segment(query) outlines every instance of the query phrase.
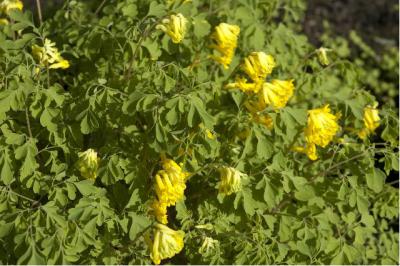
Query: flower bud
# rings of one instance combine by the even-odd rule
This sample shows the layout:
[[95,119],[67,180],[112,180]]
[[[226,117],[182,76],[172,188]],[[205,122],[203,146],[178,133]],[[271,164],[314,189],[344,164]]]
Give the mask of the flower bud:
[[331,50],[326,48],[322,47],[316,50],[316,51],[318,58],[319,61],[321,65],[326,66],[330,64],[330,62],[327,56],[327,52]]
[[199,253],[206,255],[207,254],[212,250],[216,248],[216,246],[219,242],[219,241],[214,239],[210,237],[205,237],[205,238],[202,245],[199,249]]
[[173,43],[180,43],[183,39],[186,32],[186,28],[187,20],[182,14],[179,13],[175,15],[172,15],[168,18],[162,20],[162,24],[157,25],[156,28],[161,30],[171,37]]
[[78,169],[83,177],[94,180],[95,179],[97,175],[97,171],[99,164],[100,159],[97,157],[97,153],[92,149],[88,149],[87,151],[78,153],[79,159],[77,163],[77,165]]
[[235,168],[229,167],[223,167],[219,169],[221,180],[219,186],[219,193],[227,195],[229,195],[235,192],[237,192],[241,190],[241,179],[243,175],[244,174],[239,171],[238,172]]

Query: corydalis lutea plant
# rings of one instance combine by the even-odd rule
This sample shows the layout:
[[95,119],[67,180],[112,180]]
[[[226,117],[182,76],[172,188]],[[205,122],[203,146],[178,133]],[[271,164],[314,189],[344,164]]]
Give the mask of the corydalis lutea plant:
[[[361,89],[365,86],[356,66],[340,57],[339,48],[329,44],[329,65],[321,64],[315,48],[297,30],[302,12],[302,1],[269,1],[265,3],[250,1],[212,1],[212,5],[203,1],[163,1],[109,0],[102,6],[96,1],[69,1],[40,25],[33,22],[29,11],[12,10],[5,16],[11,23],[1,27],[0,58],[0,146],[0,262],[19,264],[146,264],[154,263],[193,264],[397,264],[398,236],[390,225],[398,216],[398,189],[385,182],[386,176],[398,170],[397,156],[398,134],[397,111],[380,102],[378,126],[376,114],[363,111],[380,99]],[[43,47],[45,39],[50,39],[70,67],[51,69],[32,55],[32,45]],[[259,54],[249,61],[249,70],[259,68],[256,76],[242,66],[248,56],[261,51],[274,59],[275,66],[272,72],[264,65],[272,62]],[[248,84],[262,83],[257,92],[240,90],[240,85],[226,90],[225,85],[239,81]],[[295,147],[306,148],[308,143],[316,148],[318,159],[313,161],[305,155],[294,151]],[[310,111],[329,105],[330,110],[322,118],[308,123]],[[179,14],[187,20],[184,32],[181,21],[172,24],[171,17]],[[161,156],[183,164],[165,168]],[[224,167],[244,176],[219,174],[219,169]],[[360,138],[359,131],[373,124],[364,140]],[[159,176],[162,182],[158,191],[156,176],[163,171],[169,174]],[[175,44],[172,33],[181,33],[182,40]],[[174,179],[176,173],[191,173],[187,178]],[[306,133],[309,124],[313,126],[308,138]],[[329,140],[327,144],[320,142],[319,137]],[[45,71],[36,72],[38,64]],[[159,29],[161,24],[168,30]]]

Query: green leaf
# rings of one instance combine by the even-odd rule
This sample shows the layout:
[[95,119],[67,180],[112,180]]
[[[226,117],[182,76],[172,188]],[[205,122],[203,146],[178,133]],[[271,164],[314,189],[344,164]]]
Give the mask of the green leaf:
[[198,16],[193,19],[193,31],[196,37],[198,38],[202,38],[208,35],[210,31],[211,27],[210,25],[204,17],[205,16]]
[[139,193],[139,189],[135,189],[132,193],[130,198],[126,206],[124,207],[126,208],[135,207],[140,201]]
[[381,170],[377,168],[373,167],[371,172],[366,174],[366,179],[368,187],[371,189],[376,193],[378,193],[382,191],[385,181],[386,177],[385,173]]
[[314,187],[313,187],[309,185],[305,185],[305,186],[299,188],[295,193],[295,198],[302,201],[307,201],[315,197],[315,194]]
[[272,156],[273,152],[273,146],[271,142],[263,135],[257,130],[255,130],[255,134],[257,138],[258,142],[257,143],[257,155],[262,159],[268,159]]
[[129,215],[131,219],[132,223],[129,232],[129,237],[131,240],[135,240],[137,236],[141,233],[151,225],[151,223],[150,219],[145,216],[141,215],[131,212]]
[[88,134],[98,129],[99,127],[99,121],[97,115],[92,111],[90,107],[86,110],[86,113],[80,124],[82,134]]
[[357,194],[357,205],[358,209],[361,214],[368,214],[369,212],[369,208],[368,210],[369,203],[367,199],[363,196]]
[[305,240],[301,241],[298,241],[297,244],[297,248],[299,252],[310,257],[312,257],[312,256],[309,246],[305,241]]
[[157,60],[160,56],[162,53],[162,52],[157,42],[149,39],[145,39],[147,40],[143,42],[142,45],[144,47],[147,49],[150,55],[150,59],[153,60]]
[[138,13],[137,6],[135,4],[131,3],[129,4],[128,4],[124,6],[123,5],[122,11],[123,15],[131,18],[136,18],[136,17]]
[[74,182],[74,184],[82,195],[84,196],[93,195],[97,193],[98,191],[98,189],[95,185],[94,187],[93,181],[89,180],[85,180],[78,182]]
[[343,265],[344,263],[344,258],[345,260],[344,253],[345,252],[341,251],[331,260],[330,264],[333,265]]
[[154,1],[150,3],[149,10],[147,14],[147,16],[151,16],[160,17],[164,14],[165,14],[165,9],[163,4],[159,4],[155,1]]
[[9,150],[8,149],[4,149],[2,153],[0,158],[0,162],[1,172],[0,171],[1,176],[0,178],[2,182],[6,185],[7,185],[11,184],[14,179],[14,171],[12,165],[12,163]]
[[272,186],[267,178],[265,178],[265,186],[264,195],[264,199],[270,209],[274,208],[276,205],[276,196],[277,192],[275,188]]
[[53,120],[57,118],[59,116],[60,112],[59,110],[51,108],[45,108],[42,113],[40,117],[40,121],[41,125],[45,127],[51,132],[56,131],[57,129],[57,125]]
[[243,206],[245,211],[248,215],[253,216],[255,212],[256,205],[256,201],[253,198],[251,190],[250,190],[246,188],[242,190],[243,200]]
[[178,114],[175,107],[171,109],[167,112],[166,117],[167,122],[171,125],[172,125],[172,126],[177,124],[178,120]]
[[14,222],[7,223],[3,221],[0,221],[0,238],[4,238],[5,236],[9,235],[14,226]]
[[24,13],[17,9],[12,9],[8,12],[8,16],[13,20],[16,22],[20,22],[26,24],[26,26],[35,27],[33,23],[32,22],[31,17],[28,15],[32,15],[29,13]]
[[212,128],[215,122],[213,117],[205,110],[204,105],[201,99],[195,96],[192,96],[191,98],[193,105],[196,109],[202,120],[202,121],[207,128]]
[[359,261],[360,255],[360,253],[353,247],[349,245],[345,244],[343,247],[343,251],[345,254],[349,262],[354,263],[358,261]]
[[31,176],[34,172],[39,166],[37,162],[36,161],[35,157],[38,153],[36,145],[34,140],[31,139],[22,146],[18,147],[15,151],[15,158],[18,160],[22,161],[22,164],[20,168],[20,176],[22,182],[26,177]]

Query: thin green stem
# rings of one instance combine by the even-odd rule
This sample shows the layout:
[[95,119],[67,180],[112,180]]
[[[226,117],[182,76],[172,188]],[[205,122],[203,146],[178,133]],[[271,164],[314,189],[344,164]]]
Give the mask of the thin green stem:
[[50,87],[50,74],[48,66],[46,69],[47,75],[47,89],[51,88]]
[[4,188],[8,193],[11,193],[26,200],[30,201],[34,203],[38,202],[37,201],[27,197],[16,192],[4,186],[0,186],[0,188]]
[[36,0],[37,11],[40,24],[40,26],[43,22],[41,7],[41,5],[40,0]]
[[33,136],[31,128],[29,116],[28,111],[28,107],[25,107],[25,114],[27,126],[30,139],[31,138],[33,138]]
[[146,29],[140,37],[138,42],[132,55],[132,58],[129,65],[124,77],[125,80],[129,80],[131,77],[133,67],[136,57],[136,56],[139,51],[139,49],[144,40],[146,39],[153,29],[163,18],[163,17],[155,21],[151,26]]
[[99,12],[100,12],[107,0],[103,0],[96,10],[95,13],[96,17],[97,16]]

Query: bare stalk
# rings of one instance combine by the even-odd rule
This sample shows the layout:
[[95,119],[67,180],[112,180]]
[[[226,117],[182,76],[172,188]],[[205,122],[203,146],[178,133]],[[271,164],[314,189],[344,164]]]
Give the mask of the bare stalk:
[[40,0],[36,0],[36,4],[37,8],[38,16],[40,24],[40,26],[43,22],[41,7],[41,5]]

